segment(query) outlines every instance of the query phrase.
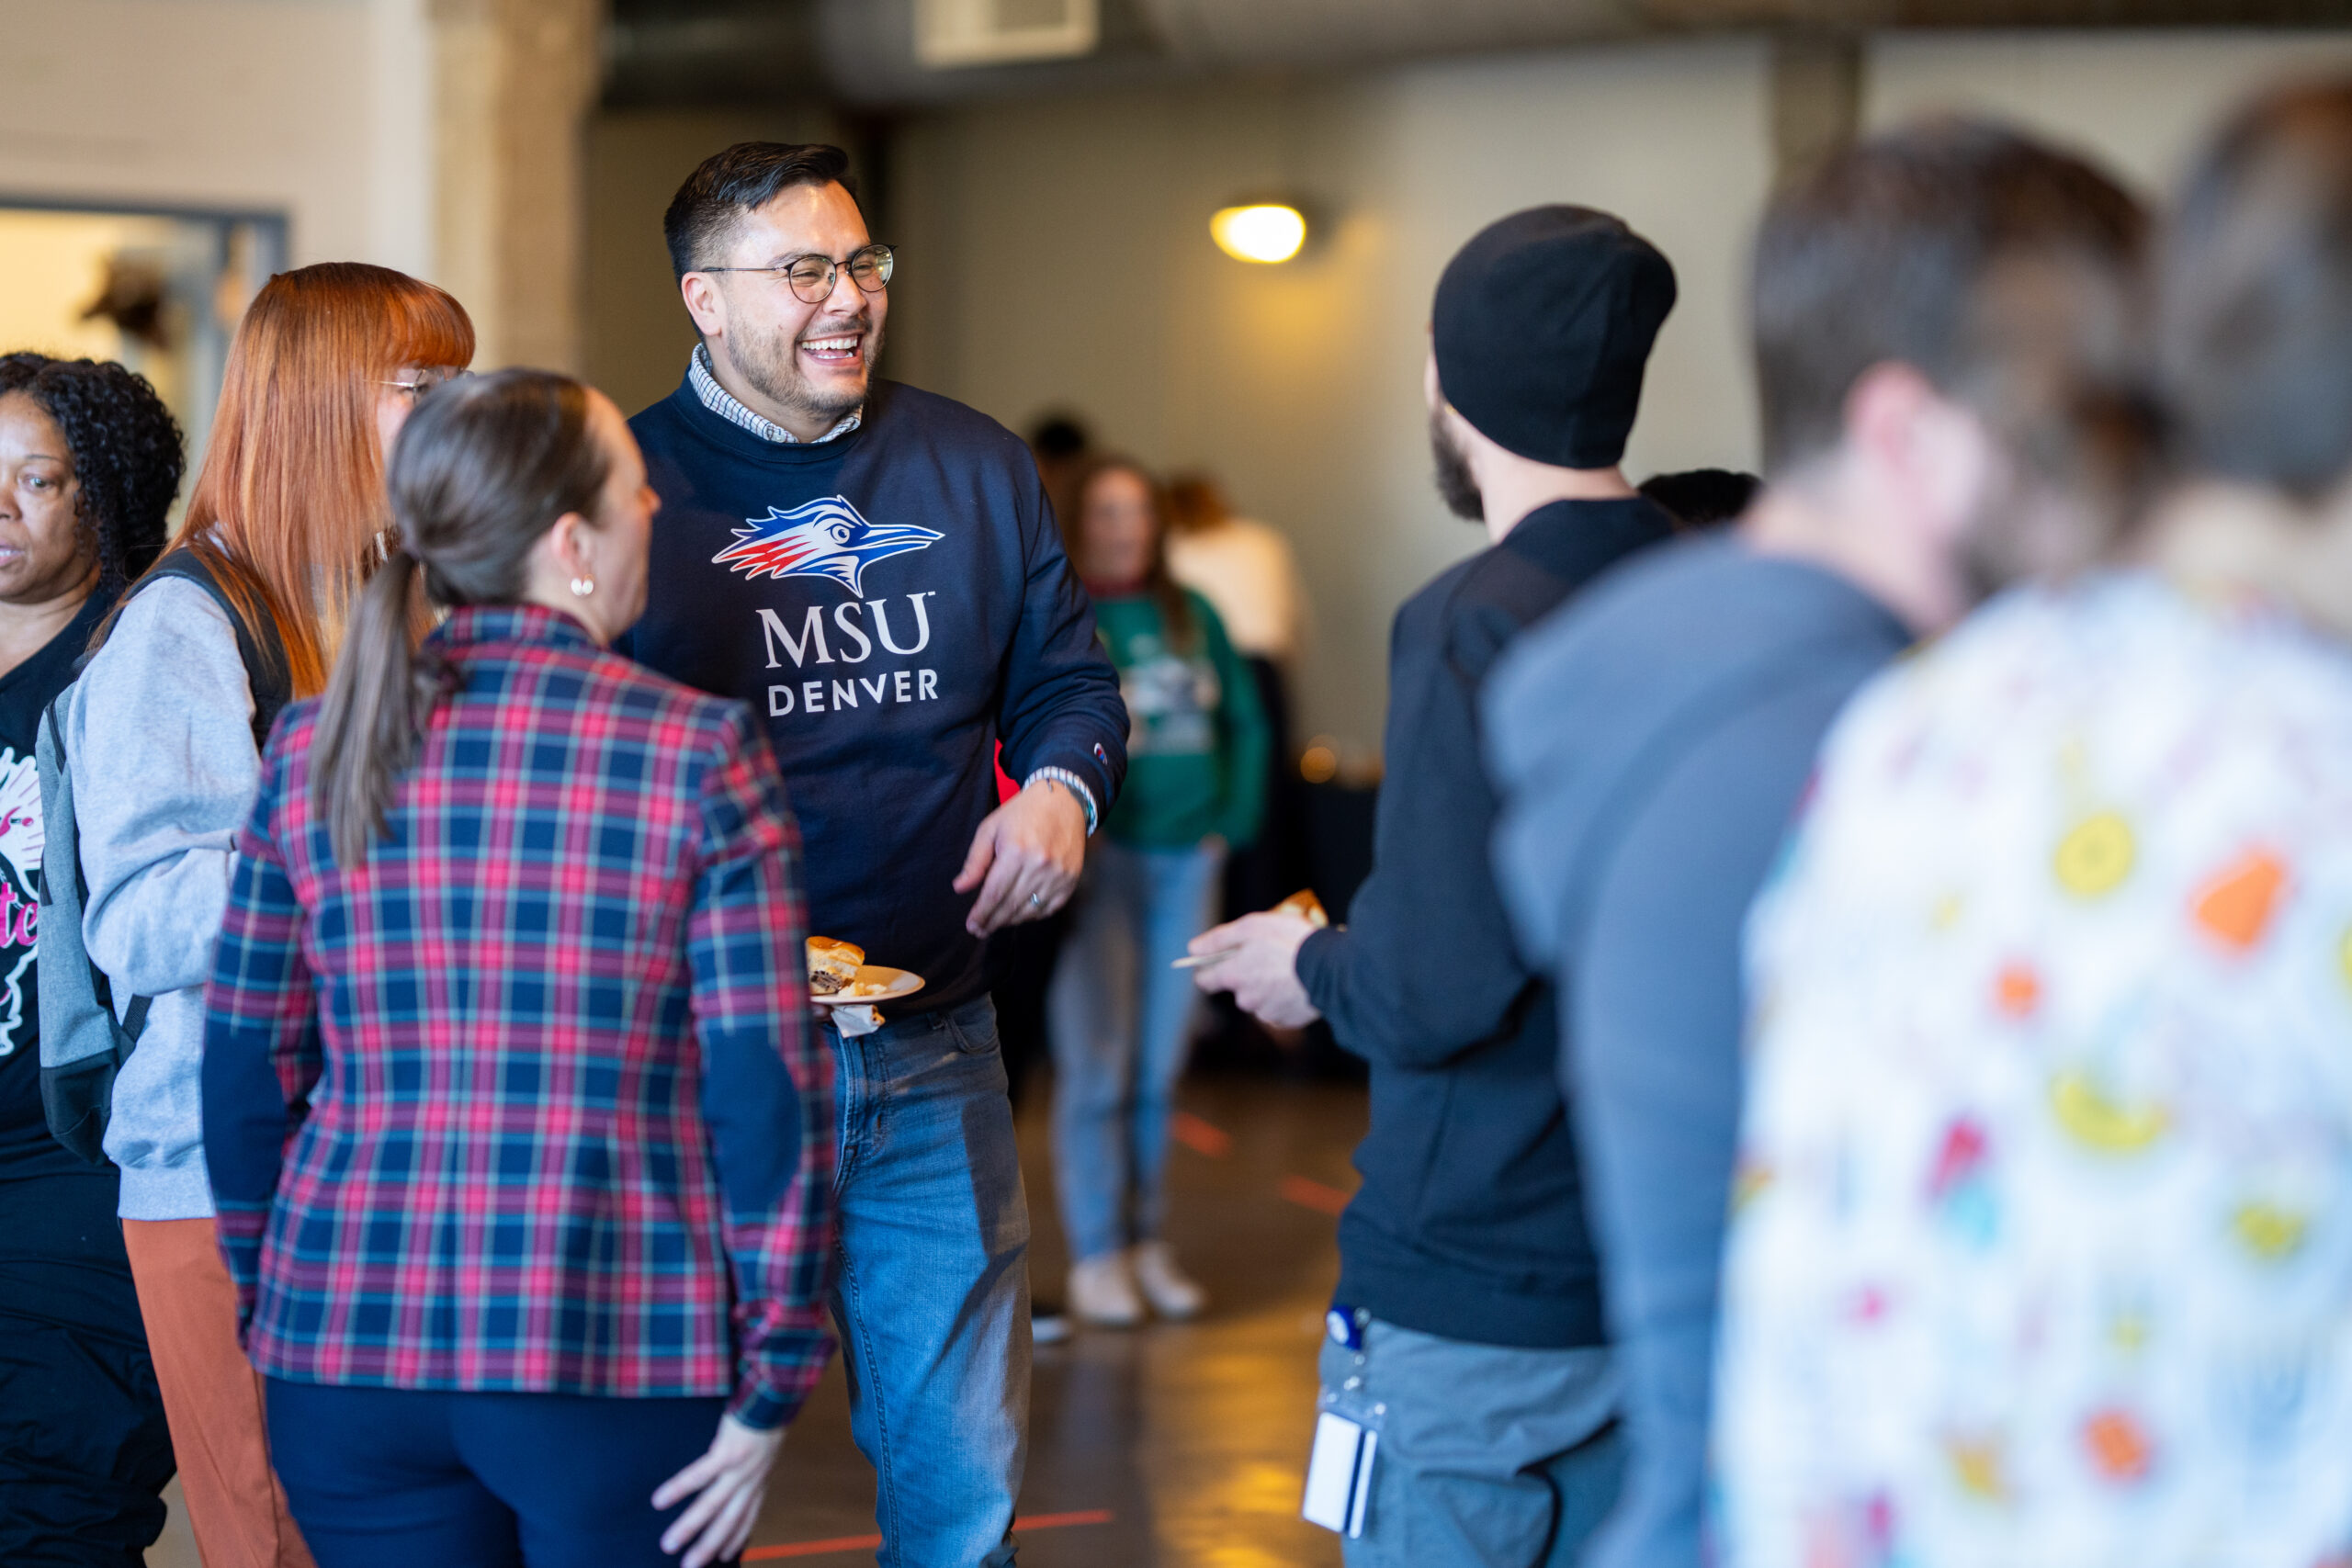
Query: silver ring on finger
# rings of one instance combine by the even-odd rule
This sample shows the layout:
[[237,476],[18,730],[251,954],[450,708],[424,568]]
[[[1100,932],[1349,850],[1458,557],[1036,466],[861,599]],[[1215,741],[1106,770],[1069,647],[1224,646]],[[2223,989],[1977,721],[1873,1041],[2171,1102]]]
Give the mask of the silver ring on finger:
[[1045,902],[1043,893],[1034,893],[1029,897],[1028,903],[1033,909],[1042,909]]

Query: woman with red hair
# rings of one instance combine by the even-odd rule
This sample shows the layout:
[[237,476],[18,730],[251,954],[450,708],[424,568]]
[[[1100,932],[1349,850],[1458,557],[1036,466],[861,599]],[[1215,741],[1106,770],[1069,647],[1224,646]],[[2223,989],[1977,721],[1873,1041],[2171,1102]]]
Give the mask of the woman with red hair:
[[90,664],[58,715],[74,791],[86,892],[84,939],[137,1043],[116,1077],[103,1146],[121,1172],[119,1213],[194,1530],[206,1568],[308,1568],[311,1562],[269,1465],[259,1382],[240,1348],[235,1293],[220,1253],[204,1156],[198,1091],[207,980],[225,908],[235,839],[257,792],[261,742],[285,702],[322,691],[346,609],[391,542],[383,467],[393,435],[420,399],[470,362],[475,338],[466,311],[445,291],[386,268],[338,262],[276,276],[250,306],[232,347],[212,436],[178,542],[132,588],[97,636]]

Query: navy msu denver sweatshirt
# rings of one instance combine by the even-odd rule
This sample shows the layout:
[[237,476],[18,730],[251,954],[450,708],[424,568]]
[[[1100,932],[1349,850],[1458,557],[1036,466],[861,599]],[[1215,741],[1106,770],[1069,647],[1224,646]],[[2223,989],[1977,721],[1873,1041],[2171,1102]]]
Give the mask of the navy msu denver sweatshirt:
[[1038,476],[1024,444],[986,415],[940,396],[877,380],[858,429],[825,443],[772,444],[705,408],[689,383],[630,421],[663,507],[653,524],[647,611],[619,648],[655,670],[713,694],[740,698],[764,718],[803,838],[810,931],[862,945],[870,962],[919,972],[928,987],[894,1015],[955,1006],[984,992],[980,945],[962,925],[973,899],[951,889],[982,819],[995,807],[994,746],[1016,781],[1049,765],[1080,777],[1106,815],[1125,773],[1127,716],[1114,669],[1097,642],[1091,605],[1069,567]]

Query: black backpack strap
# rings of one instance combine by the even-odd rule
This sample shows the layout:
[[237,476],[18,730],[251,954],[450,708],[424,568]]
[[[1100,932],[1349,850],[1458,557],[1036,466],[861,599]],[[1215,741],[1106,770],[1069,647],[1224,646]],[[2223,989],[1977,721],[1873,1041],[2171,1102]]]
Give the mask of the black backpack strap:
[[249,681],[255,709],[253,724],[256,750],[264,748],[276,719],[292,697],[290,667],[276,626],[265,615],[259,626],[251,626],[200,555],[184,546],[167,551],[132,590],[133,593],[165,577],[183,579],[198,585],[209,594],[232,624]]
[[[70,764],[61,712],[73,688],[70,684],[44,708],[42,722],[48,729],[57,768],[62,773]],[[153,998],[134,995],[118,1025],[121,1035],[133,1043],[141,1037]],[[85,953],[94,998],[109,1018],[113,1016],[111,984],[104,970]],[[88,887],[79,861],[78,849],[74,858],[74,910],[79,911],[88,908]],[[51,903],[47,889],[46,865],[37,873],[40,882],[40,903]],[[78,933],[74,944],[80,949]]]

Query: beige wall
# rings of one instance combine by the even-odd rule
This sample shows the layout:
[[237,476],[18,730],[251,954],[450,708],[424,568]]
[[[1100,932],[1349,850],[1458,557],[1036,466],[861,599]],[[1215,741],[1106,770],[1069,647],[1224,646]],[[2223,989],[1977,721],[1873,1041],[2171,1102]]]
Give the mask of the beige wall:
[[433,254],[430,99],[424,75],[425,25],[422,0],[0,0],[0,38],[7,39],[8,88],[0,95],[0,196],[271,209],[288,215],[293,260],[364,259],[429,273]]
[[[1754,459],[1753,412],[1740,343],[1738,283],[1747,231],[1769,185],[1769,62],[1761,42],[1700,40],[1466,61],[1328,79],[1210,85],[933,113],[898,137],[886,228],[905,248],[888,369],[1019,423],[1057,404],[1090,413],[1107,439],[1167,466],[1206,463],[1226,474],[1242,503],[1298,540],[1320,627],[1303,671],[1304,720],[1367,751],[1377,743],[1386,622],[1398,600],[1477,538],[1442,513],[1428,489],[1417,385],[1428,294],[1444,257],[1485,220],[1536,200],[1577,200],[1618,209],[1665,246],[1682,274],[1682,299],[1661,341],[1629,461],[1635,471]],[[0,0],[13,71],[0,107],[0,195],[284,210],[296,262],[358,256],[433,276],[483,237],[438,233],[465,161],[435,147],[436,27],[535,15],[524,0]],[[2326,34],[1917,34],[1874,39],[1867,53],[1867,123],[1958,104],[2012,115],[2090,147],[2151,188],[2167,183],[2204,125],[2233,97],[2276,73],[2352,60],[2352,38]],[[822,117],[782,111],[604,117],[590,130],[585,159],[581,364],[631,407],[666,391],[689,338],[659,249],[660,208],[696,157],[737,137],[825,135]],[[1237,194],[1272,187],[1297,191],[1321,220],[1311,252],[1287,268],[1252,269],[1217,254],[1204,236],[1207,211]],[[503,280],[468,301],[485,314],[529,293],[516,254],[563,256],[524,237],[496,246]],[[508,153],[519,179],[544,166],[563,184],[560,141]],[[545,355],[564,354],[560,321],[519,336]],[[549,0],[574,33],[583,0]]]
[[1890,35],[1872,41],[1865,68],[1865,125],[1885,125],[1925,112],[1959,109],[2002,116],[2095,154],[2154,199],[2172,188],[2202,136],[2242,97],[2271,81],[2352,65],[2352,33],[2186,31],[2160,33],[2018,33]]
[[[1675,258],[1683,296],[1661,339],[1628,461],[1637,471],[1753,460],[1752,404],[1738,350],[1737,276],[1745,234],[1769,186],[1763,47],[1745,41],[1601,50],[1412,68],[1352,80],[1174,90],[941,114],[913,125],[899,142],[893,237],[904,245],[887,369],[1020,425],[1051,406],[1080,410],[1107,441],[1164,466],[1209,465],[1227,478],[1239,506],[1286,529],[1298,545],[1317,625],[1301,672],[1304,729],[1333,732],[1361,755],[1376,748],[1385,704],[1386,626],[1397,604],[1437,569],[1477,547],[1479,534],[1446,514],[1431,492],[1419,388],[1429,297],[1447,256],[1486,221],[1530,203],[1572,200],[1619,211]],[[1270,269],[1227,260],[1208,241],[1207,215],[1238,194],[1293,189],[1323,215],[1323,231],[1299,262]]]
[[600,86],[603,0],[429,0],[431,104],[428,120],[435,181],[435,277],[468,305],[478,333],[477,367],[533,366],[578,374],[584,361],[584,130]]
[[449,286],[473,312],[481,339],[481,366],[523,361],[575,368],[580,360],[580,125],[599,77],[600,0],[0,0],[0,35],[9,41],[9,88],[0,95],[0,197],[46,197],[79,202],[263,209],[288,217],[292,263],[353,259],[384,264]]
[[[888,369],[1019,423],[1057,404],[1091,414],[1107,439],[1163,465],[1208,464],[1227,475],[1241,503],[1297,539],[1320,626],[1303,672],[1304,720],[1367,751],[1378,741],[1386,623],[1397,601],[1477,540],[1430,496],[1417,387],[1428,294],[1445,256],[1483,222],[1529,202],[1574,199],[1617,209],[1660,243],[1680,269],[1683,298],[1661,341],[1628,463],[1636,471],[1753,460],[1755,436],[1737,303],[1747,235],[1770,182],[1769,58],[1759,40],[1695,40],[1475,60],[1329,78],[1185,87],[938,112],[909,120],[897,141],[884,229],[905,247]],[[695,158],[738,137],[826,135],[822,116],[788,110],[604,117],[590,129],[581,178],[560,130],[515,141],[568,88],[540,56],[575,72],[594,0],[0,0],[12,65],[0,105],[0,197],[268,209],[289,216],[294,261],[357,256],[448,279],[481,315],[511,314],[518,330],[485,342],[571,359],[566,321],[532,311],[534,266],[573,276],[565,245],[538,239],[560,210],[493,234],[512,203],[460,201],[492,155],[503,179],[541,195],[582,186],[580,364],[630,407],[673,386],[688,335],[659,246],[660,209]],[[1863,118],[1872,125],[1952,105],[2007,113],[2094,149],[2150,189],[2167,184],[2207,122],[2254,83],[2352,59],[2352,34],[1912,34],[1877,38],[1867,50]],[[1306,256],[1283,268],[1248,268],[1210,247],[1205,216],[1234,195],[1278,186],[1313,203],[1320,231]],[[513,70],[479,89],[468,112],[494,132],[449,149],[450,49],[483,26],[503,30]]]
[[[1199,87],[940,113],[916,121],[900,139],[894,237],[905,244],[888,369],[1018,424],[1056,405],[1091,415],[1109,442],[1169,466],[1205,463],[1227,474],[1242,506],[1286,528],[1299,545],[1319,625],[1303,671],[1303,721],[1365,750],[1377,743],[1387,621],[1398,601],[1477,538],[1439,509],[1428,484],[1417,386],[1428,295],[1445,256],[1484,221],[1530,202],[1572,199],[1615,209],[1657,241],[1678,265],[1683,296],[1659,343],[1627,465],[1636,475],[1700,464],[1753,464],[1756,446],[1739,299],[1747,236],[1769,186],[1770,61],[1758,42],[1694,40],[1416,66],[1348,80]],[[2352,62],[2352,33],[1921,33],[1882,36],[1866,49],[1863,118],[1869,127],[1954,107],[2005,115],[2098,154],[2153,197],[2167,187],[2211,122],[2263,81]],[[1204,236],[1207,212],[1237,193],[1296,190],[1325,220],[1316,248],[1286,268],[1251,268],[1218,255]]]

